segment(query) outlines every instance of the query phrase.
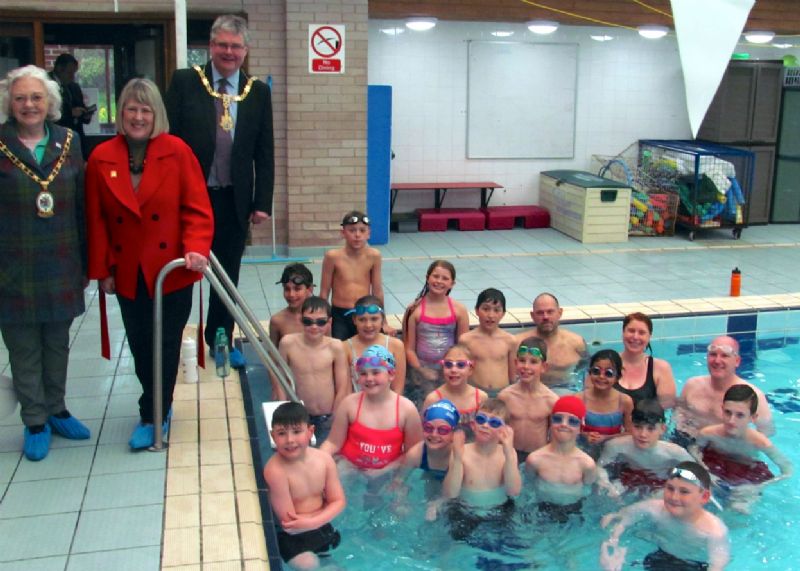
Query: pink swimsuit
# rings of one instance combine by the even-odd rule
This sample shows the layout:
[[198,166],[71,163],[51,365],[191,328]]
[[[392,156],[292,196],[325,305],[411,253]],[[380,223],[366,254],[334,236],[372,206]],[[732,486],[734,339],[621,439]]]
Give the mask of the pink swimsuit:
[[349,425],[346,440],[340,451],[341,455],[348,459],[352,464],[361,469],[379,469],[385,467],[403,454],[404,432],[399,426],[399,412],[400,396],[397,394],[396,407],[396,420],[395,427],[387,430],[374,429],[361,424],[358,419],[365,394],[361,392],[355,420]]
[[448,297],[447,301],[450,312],[450,316],[438,318],[426,315],[426,300],[423,296],[420,305],[420,316],[417,323],[416,330],[417,339],[416,344],[416,351],[418,358],[423,366],[433,368],[440,368],[438,361],[443,358],[449,348],[455,344],[455,336],[457,325],[457,318],[452,300]]

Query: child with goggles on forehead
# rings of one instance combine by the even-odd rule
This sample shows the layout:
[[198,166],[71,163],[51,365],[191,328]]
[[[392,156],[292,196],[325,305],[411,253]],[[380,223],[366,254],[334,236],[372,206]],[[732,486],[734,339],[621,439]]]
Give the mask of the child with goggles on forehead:
[[591,485],[596,479],[596,468],[594,460],[587,454],[578,448],[576,444],[586,413],[584,402],[572,394],[559,398],[553,406],[550,419],[550,440],[548,444],[530,454],[525,461],[526,472],[532,478],[538,502],[538,510],[541,515],[559,523],[565,523],[571,515],[580,514],[587,486]]
[[347,356],[352,380],[353,392],[359,392],[359,373],[355,365],[359,355],[367,348],[373,345],[380,345],[386,348],[392,355],[395,361],[395,374],[391,384],[391,389],[398,394],[403,394],[404,390],[406,373],[406,361],[405,348],[402,341],[382,332],[385,322],[385,316],[381,300],[373,295],[367,295],[356,300],[354,308],[346,312],[347,317],[355,324],[356,334],[345,341]]
[[648,538],[657,545],[658,550],[648,555],[642,563],[644,569],[652,571],[680,570],[685,571],[722,571],[730,560],[728,531],[721,519],[703,509],[711,497],[710,490],[711,481],[708,472],[696,462],[680,462],[669,474],[664,490],[663,498],[643,500],[603,517],[601,525],[605,528],[613,524],[609,539],[603,542],[600,552],[600,564],[605,571],[618,571],[623,569],[627,548],[619,546],[619,539],[627,528],[639,522],[647,526]]
[[332,455],[339,453],[355,467],[367,471],[381,470],[389,467],[422,438],[421,420],[416,408],[411,401],[391,391],[390,384],[395,374],[394,356],[383,346],[374,345],[367,348],[355,364],[360,376],[359,381],[361,392],[346,396],[335,411],[333,425],[328,438],[320,448]]
[[473,363],[469,349],[461,344],[457,344],[448,349],[440,363],[444,377],[444,384],[427,395],[423,403],[422,410],[426,410],[435,403],[446,399],[454,404],[458,408],[459,418],[459,425],[471,435],[470,426],[481,404],[487,400],[488,396],[485,392],[470,385],[468,381],[473,371]]
[[382,307],[384,295],[381,274],[381,256],[380,251],[367,245],[370,235],[370,221],[368,216],[362,212],[353,210],[343,216],[341,233],[345,243],[344,247],[327,251],[324,256],[321,275],[320,296],[326,300],[331,294],[332,312],[332,336],[343,341],[356,334],[355,325],[347,313],[355,306],[357,300],[363,296],[371,294],[377,297]]
[[[303,302],[301,313],[302,333],[291,333],[282,338],[279,345],[279,352],[289,366],[293,374],[297,396],[302,400],[310,415],[310,423],[315,429],[317,441],[321,443],[327,436],[331,428],[333,412],[345,396],[350,393],[346,354],[342,342],[326,335],[330,320],[330,306],[326,300],[316,296],[311,296]],[[276,382],[273,386],[274,400],[286,400],[287,396]]]
[[545,341],[536,337],[527,337],[518,347],[515,360],[517,379],[515,383],[502,390],[497,397],[505,403],[509,411],[509,425],[514,429],[514,443],[519,463],[524,462],[528,455],[546,444],[551,409],[559,397],[554,392],[542,383],[542,378],[548,370],[547,355],[548,350]]
[[312,295],[314,286],[312,273],[303,263],[293,263],[285,266],[281,278],[275,285],[281,284],[283,288],[283,296],[288,306],[272,315],[269,324],[269,336],[273,344],[277,346],[283,336],[292,333],[302,333],[301,312],[303,302]]
[[582,440],[586,451],[594,458],[599,457],[603,444],[610,439],[620,436],[623,432],[631,433],[631,415],[633,408],[633,401],[630,396],[617,391],[614,387],[622,376],[622,359],[615,350],[605,349],[597,352],[591,357],[585,381],[585,389],[576,395],[586,406],[587,411],[582,433]]

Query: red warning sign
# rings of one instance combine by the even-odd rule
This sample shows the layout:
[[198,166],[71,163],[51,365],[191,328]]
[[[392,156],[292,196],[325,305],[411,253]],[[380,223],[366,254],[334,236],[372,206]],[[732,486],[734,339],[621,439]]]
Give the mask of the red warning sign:
[[310,24],[309,29],[309,73],[344,73],[345,41],[345,27],[341,25],[328,25]]

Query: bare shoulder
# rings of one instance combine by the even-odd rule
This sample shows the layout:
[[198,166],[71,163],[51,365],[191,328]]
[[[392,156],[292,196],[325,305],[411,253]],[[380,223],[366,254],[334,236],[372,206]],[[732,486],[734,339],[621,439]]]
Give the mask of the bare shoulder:
[[728,531],[727,527],[719,517],[709,512],[704,510],[703,516],[696,525],[696,528],[704,534],[713,539],[721,539],[727,537]]
[[405,354],[405,348],[402,341],[395,337],[389,337],[389,350],[394,354],[401,353]]
[[367,255],[373,260],[380,260],[381,258],[381,251],[376,248],[372,247],[368,247],[366,250]]
[[707,384],[709,379],[709,375],[702,375],[700,376],[692,377],[687,380],[684,385],[682,390],[681,395],[685,397],[687,395],[698,390],[703,384]]
[[581,464],[584,469],[594,469],[596,466],[595,460],[588,454],[582,450],[578,449],[572,454],[579,460]]
[[583,348],[585,345],[585,341],[583,337],[577,333],[563,328],[559,328],[558,331],[564,341],[570,345],[576,348]]
[[654,358],[654,368],[655,372],[672,373],[672,368],[668,361],[660,358]]
[[326,251],[324,255],[324,261],[334,262],[342,257],[344,252],[343,248],[333,248]]
[[280,479],[286,479],[285,467],[281,458],[278,454],[274,454],[267,462],[264,467],[263,474],[266,481],[273,484]]
[[766,449],[772,447],[772,442],[767,436],[760,432],[756,430],[752,429],[748,429],[745,434],[745,438],[748,443],[759,449]]
[[502,389],[495,397],[505,402],[506,402],[514,398],[517,391],[516,389],[517,385],[516,384],[512,384]]
[[401,415],[404,414],[410,414],[414,417],[419,418],[419,413],[416,407],[411,400],[403,396],[400,396],[400,400],[399,407]]
[[302,333],[290,333],[283,336],[280,342],[280,346],[288,350],[291,349],[296,348],[301,342]]

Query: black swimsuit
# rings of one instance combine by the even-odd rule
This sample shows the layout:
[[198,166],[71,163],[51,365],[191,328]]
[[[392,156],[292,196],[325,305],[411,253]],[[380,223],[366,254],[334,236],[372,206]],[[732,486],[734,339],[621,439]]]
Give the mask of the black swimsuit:
[[614,384],[614,388],[621,393],[629,395],[634,402],[634,406],[640,402],[646,400],[657,400],[657,389],[653,373],[654,363],[654,359],[651,355],[648,360],[646,376],[644,384],[636,389],[629,389],[620,385],[618,381]]

